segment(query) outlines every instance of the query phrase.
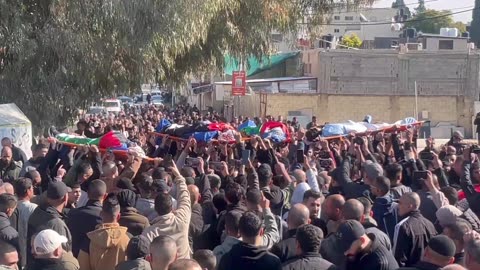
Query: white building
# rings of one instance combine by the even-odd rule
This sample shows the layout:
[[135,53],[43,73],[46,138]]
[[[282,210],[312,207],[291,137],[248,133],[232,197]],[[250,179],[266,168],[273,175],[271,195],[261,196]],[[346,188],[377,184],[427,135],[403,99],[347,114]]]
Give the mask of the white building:
[[[390,38],[391,37],[398,37],[401,33],[400,28],[396,31],[392,30],[392,19],[397,15],[398,9],[390,8],[370,8],[368,9],[361,9],[349,11],[343,10],[334,11],[331,15],[329,24],[321,27],[320,32],[322,36],[330,35],[334,36],[333,41],[338,40],[345,35],[349,35],[353,33],[357,34],[364,43],[364,47],[369,48],[373,47],[373,42],[376,37]],[[300,29],[297,35],[285,35],[272,31],[273,49],[278,52],[289,52],[287,51],[302,49],[302,40],[306,41],[305,44],[311,44],[307,41],[309,38],[308,30],[305,26],[304,29]],[[319,45],[318,41],[313,42],[313,48],[317,48]],[[307,22],[306,18],[302,23]],[[305,49],[310,49],[308,45]],[[333,44],[332,48],[337,47]]]
[[392,18],[396,15],[398,10],[393,8],[372,8],[370,9],[362,9],[351,11],[340,10],[332,13],[329,25],[325,26],[323,34],[327,35],[330,34],[337,37],[340,37],[354,33],[358,35],[362,41],[372,41],[377,37],[399,37],[400,32],[392,30],[392,25],[388,22],[392,22]]

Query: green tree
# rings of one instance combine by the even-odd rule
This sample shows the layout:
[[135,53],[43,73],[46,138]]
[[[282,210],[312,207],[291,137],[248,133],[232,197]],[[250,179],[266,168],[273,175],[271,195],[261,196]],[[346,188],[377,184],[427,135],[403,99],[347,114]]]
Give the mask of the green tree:
[[471,40],[476,43],[477,46],[480,46],[480,0],[475,0],[475,7],[473,11],[472,18],[474,20],[472,20],[470,28]]
[[415,7],[415,10],[417,14],[425,12],[427,10],[425,4],[425,0],[418,0],[418,5],[416,9]]
[[340,44],[350,48],[360,48],[362,45],[362,41],[355,33],[349,35],[343,36],[343,37],[340,43]]
[[455,22],[448,27],[455,28],[457,28],[458,29],[460,33],[462,33],[466,32],[466,24],[460,21],[456,21],[458,22]]
[[405,3],[404,0],[394,0],[396,1],[392,3],[392,8],[398,9],[399,10],[398,15],[400,15],[400,10],[403,10],[403,14],[405,15],[407,19],[411,18],[411,12],[409,8]]
[[139,91],[140,84],[147,82],[156,82],[165,86],[182,85],[190,75],[205,73],[223,68],[224,53],[243,58],[252,55],[259,57],[269,53],[273,28],[282,33],[294,33],[300,29],[298,22],[307,17],[311,29],[323,21],[336,8],[354,8],[373,3],[375,0],[262,0],[102,0],[83,0],[79,1],[63,0],[0,0],[0,103],[14,102],[24,111],[37,128],[52,124],[63,125],[75,115],[75,111],[98,99],[121,93],[127,94]]
[[418,31],[425,33],[437,34],[440,32],[440,28],[448,27],[454,24],[452,15],[450,11],[439,11],[429,9],[422,13],[415,14],[410,21],[405,24],[407,28],[414,28]]

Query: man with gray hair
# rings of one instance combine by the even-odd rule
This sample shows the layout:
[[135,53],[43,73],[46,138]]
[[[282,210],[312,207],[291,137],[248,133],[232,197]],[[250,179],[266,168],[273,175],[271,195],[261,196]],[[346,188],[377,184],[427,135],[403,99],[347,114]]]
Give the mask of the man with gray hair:
[[394,255],[396,259],[401,267],[410,267],[420,261],[425,250],[428,245],[429,240],[437,234],[436,230],[433,224],[419,213],[419,209],[421,202],[419,195],[414,192],[409,192],[404,194],[403,194],[399,201],[398,207],[398,211],[400,218],[404,218],[395,226],[394,241]]
[[[308,208],[303,204],[299,203],[292,206],[289,212],[287,220],[288,228],[287,237],[272,247],[271,252],[275,255],[280,258],[281,262],[283,263],[291,259],[297,255],[297,247],[296,238],[297,228],[303,225],[310,223],[310,213]],[[323,239],[323,232],[321,237]]]

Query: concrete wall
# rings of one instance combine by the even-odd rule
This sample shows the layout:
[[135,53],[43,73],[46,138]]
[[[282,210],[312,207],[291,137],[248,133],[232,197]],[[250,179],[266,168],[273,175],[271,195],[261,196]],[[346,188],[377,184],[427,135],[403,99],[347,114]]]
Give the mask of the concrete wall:
[[340,50],[322,51],[318,50],[309,53],[318,56],[318,60],[310,56],[312,67],[312,75],[319,78],[318,88],[321,93],[355,95],[400,95],[413,96],[416,82],[419,96],[465,96],[473,98],[478,96],[479,74],[479,53],[432,52],[418,51],[401,54],[394,50]]
[[[269,94],[267,97],[267,107],[266,114],[275,116],[280,115],[287,116],[288,111],[306,110],[311,109],[313,114],[317,116],[321,122],[342,122],[347,120],[360,121],[368,114],[372,116],[375,122],[393,122],[414,115],[415,98],[406,96],[370,96],[321,94],[317,95],[301,94],[289,95],[291,94]],[[418,104],[419,111],[428,111],[430,120],[433,126],[439,122],[449,122],[455,125],[465,127],[466,134],[471,134],[471,119],[474,114],[473,107],[473,100],[462,97],[438,96],[434,97],[419,97]]]

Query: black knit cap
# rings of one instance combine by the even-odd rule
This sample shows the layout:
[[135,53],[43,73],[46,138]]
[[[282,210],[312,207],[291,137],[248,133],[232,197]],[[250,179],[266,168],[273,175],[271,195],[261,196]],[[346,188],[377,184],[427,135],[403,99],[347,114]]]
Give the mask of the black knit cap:
[[126,254],[127,252],[127,257],[131,260],[142,258],[146,257],[149,253],[149,248],[150,244],[149,240],[145,236],[139,235],[140,236],[135,236],[131,238],[127,247]]
[[454,243],[451,239],[446,236],[442,235],[438,235],[430,239],[428,246],[431,250],[443,256],[448,257],[454,257],[456,250],[455,244]]

